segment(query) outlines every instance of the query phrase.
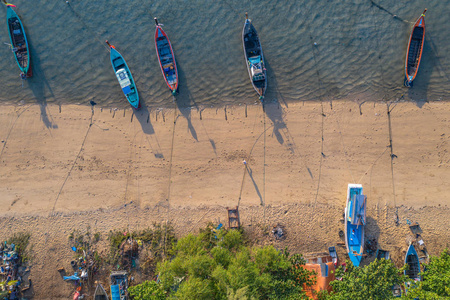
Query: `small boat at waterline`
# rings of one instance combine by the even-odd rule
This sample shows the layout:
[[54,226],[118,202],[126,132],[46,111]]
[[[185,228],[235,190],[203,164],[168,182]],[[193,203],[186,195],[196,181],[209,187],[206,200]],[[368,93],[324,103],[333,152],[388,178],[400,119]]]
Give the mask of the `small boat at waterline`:
[[111,45],[107,40],[106,42],[110,48],[110,57],[111,61],[115,74],[125,96],[130,104],[131,104],[133,108],[138,109],[140,106],[138,91],[137,92],[136,86],[130,71],[124,59],[120,53],[115,49],[115,46]]
[[424,18],[427,10],[426,8],[421,15],[417,20],[414,25],[410,36],[406,54],[405,65],[405,86],[411,87],[415,78],[417,74],[422,56],[423,49],[423,45],[425,40],[425,22]]
[[362,185],[358,184],[348,184],[347,199],[345,211],[345,242],[347,251],[350,259],[354,266],[357,267],[360,265],[363,255],[364,249],[364,229],[366,222],[366,196],[362,194],[363,190]]
[[159,24],[157,18],[154,18],[156,24],[155,37],[155,46],[161,70],[165,81],[167,85],[174,95],[176,94],[178,87],[178,75],[176,63],[174,53],[169,39],[167,35],[162,28],[162,24]]
[[242,36],[244,52],[248,71],[250,79],[254,88],[260,97],[260,100],[263,100],[266,90],[267,86],[266,69],[264,63],[264,57],[258,34],[251,21],[248,17],[248,13],[246,13],[246,18],[243,29]]
[[21,78],[24,79],[27,77],[31,77],[32,73],[30,65],[30,55],[29,50],[28,43],[23,25],[19,17],[10,5],[7,8],[7,19],[8,31],[10,39],[12,50],[14,54],[15,59],[21,71]]

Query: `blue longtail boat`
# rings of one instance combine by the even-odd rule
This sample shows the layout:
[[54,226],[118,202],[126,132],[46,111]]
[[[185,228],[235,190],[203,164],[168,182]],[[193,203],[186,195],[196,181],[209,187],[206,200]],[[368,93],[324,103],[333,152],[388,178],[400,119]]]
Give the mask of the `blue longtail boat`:
[[345,243],[349,257],[354,266],[358,267],[360,264],[363,256],[364,248],[364,227],[366,223],[366,196],[362,194],[363,190],[362,185],[358,184],[348,184],[347,199],[345,211]]
[[110,48],[110,57],[113,69],[125,96],[133,108],[138,109],[140,105],[138,92],[134,81],[130,71],[124,59],[121,54],[117,51],[113,45],[112,46],[107,40],[106,42]]
[[411,279],[415,281],[419,281],[420,279],[420,275],[419,277],[420,271],[420,266],[419,257],[416,251],[414,245],[410,244],[405,257],[405,264],[409,265],[408,266],[408,269],[404,271],[404,274],[408,276]]
[[29,50],[28,43],[23,25],[19,17],[9,4],[5,4],[8,5],[7,10],[7,19],[8,31],[10,39],[12,50],[14,54],[15,59],[21,71],[21,78],[24,79],[27,77],[31,77],[32,75],[30,64],[30,55]]

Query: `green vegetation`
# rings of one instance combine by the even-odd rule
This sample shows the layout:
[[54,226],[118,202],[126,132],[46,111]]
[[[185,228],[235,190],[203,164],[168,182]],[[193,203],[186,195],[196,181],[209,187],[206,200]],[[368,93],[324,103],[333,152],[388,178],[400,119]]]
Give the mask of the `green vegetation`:
[[144,283],[134,286],[128,288],[128,292],[130,297],[133,299],[160,300],[162,300],[166,298],[165,293],[160,289],[158,284],[154,281],[145,281]]
[[162,299],[166,298],[187,299],[307,299],[303,290],[303,284],[311,285],[313,283],[309,278],[312,273],[301,267],[305,262],[300,255],[291,255],[286,251],[278,251],[273,246],[257,247],[252,247],[246,244],[242,232],[234,230],[228,231],[222,229],[215,231],[211,225],[196,235],[190,234],[178,241],[172,249],[173,256],[172,260],[166,259],[158,263],[157,270],[160,282],[159,284],[147,282],[132,288],[133,299]]
[[144,273],[148,273],[156,268],[156,261],[158,261],[165,257],[173,255],[173,248],[176,242],[176,239],[173,228],[170,224],[164,225],[153,223],[153,229],[149,228],[140,231],[128,232],[126,230],[110,231],[108,238],[110,246],[110,256],[108,262],[113,265],[117,265],[120,261],[121,254],[119,249],[123,242],[128,239],[131,238],[142,243],[144,252],[141,258],[142,262],[142,266]]
[[390,260],[380,259],[382,260],[376,260],[367,266],[361,267],[354,267],[349,261],[347,269],[344,273],[343,267],[339,267],[336,272],[336,278],[342,277],[342,280],[336,280],[332,282],[333,291],[329,296],[322,295],[324,299],[340,300],[349,299],[393,299],[392,288],[395,284],[402,285],[406,280],[406,276],[402,275],[404,268],[398,269],[395,266]]
[[[195,235],[190,234],[176,242],[172,228],[168,228],[167,239],[164,238],[165,227],[155,225],[154,230],[148,229],[130,234],[122,232],[111,233],[109,237],[111,247],[118,248],[125,239],[131,236],[135,239],[142,241],[140,270],[155,279],[128,288],[132,300],[147,299],[153,300],[172,299],[225,299],[230,300],[253,299],[307,299],[303,287],[313,285],[313,272],[303,269],[305,262],[302,256],[298,254],[291,255],[286,250],[280,251],[271,246],[254,246],[246,240],[244,232],[236,230],[216,230],[212,223]],[[392,261],[383,259],[374,261],[367,266],[354,267],[349,261],[345,270],[341,267],[336,270],[336,280],[331,283],[333,290],[330,295],[324,290],[317,294],[318,300],[363,299],[398,299],[393,297],[393,286],[405,287],[405,282],[409,282],[408,294],[400,296],[404,299],[450,299],[450,251],[446,248],[439,257],[433,257],[422,274],[422,282],[413,282],[403,274],[407,266],[397,269]]]
[[21,263],[26,262],[31,260],[31,257],[32,249],[27,249],[29,244],[29,240],[31,236],[31,234],[26,232],[18,232],[20,233],[15,233],[12,237],[7,240],[7,244],[14,244],[15,246],[15,250],[17,253],[21,261]]

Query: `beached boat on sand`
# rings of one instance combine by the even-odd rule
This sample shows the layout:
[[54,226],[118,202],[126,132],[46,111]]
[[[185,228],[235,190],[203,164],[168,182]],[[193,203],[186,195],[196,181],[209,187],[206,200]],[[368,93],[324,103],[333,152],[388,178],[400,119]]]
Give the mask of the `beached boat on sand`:
[[416,251],[414,245],[410,244],[405,257],[405,264],[409,265],[408,266],[408,269],[404,271],[404,274],[414,281],[419,281],[420,279],[420,275],[419,277],[420,271],[420,266],[419,257]]
[[362,185],[358,184],[348,184],[347,199],[345,211],[345,243],[349,257],[354,266],[359,267],[364,251],[364,227],[366,223],[366,196],[362,194],[363,190]]
[[155,37],[155,46],[161,70],[165,81],[167,85],[174,95],[176,94],[178,87],[178,75],[176,63],[174,53],[170,41],[168,37],[162,28],[162,24],[159,24],[157,18],[154,18],[156,24]]
[[109,298],[105,290],[101,284],[97,284],[97,286],[94,295],[94,300],[109,300]]
[[118,80],[124,94],[130,104],[136,109],[140,108],[139,97],[138,92],[134,81],[130,71],[124,59],[121,54],[117,51],[113,45],[112,46],[107,40],[106,42],[110,48],[110,57],[113,68],[116,76]]
[[246,12],[246,18],[243,29],[242,36],[244,52],[247,65],[248,72],[253,86],[256,91],[260,97],[260,100],[263,100],[267,85],[266,70],[264,63],[264,58],[262,49],[258,35],[256,30],[252,24],[251,20],[248,19],[248,15]]
[[30,55],[29,50],[28,43],[23,25],[19,17],[13,9],[9,5],[7,8],[7,21],[8,29],[12,50],[14,54],[15,59],[21,71],[21,76],[24,80],[27,77],[31,77],[32,75],[30,64]]
[[116,271],[111,273],[110,278],[111,283],[110,287],[111,291],[111,299],[114,300],[127,300],[129,299],[128,294],[128,275],[126,271]]
[[415,78],[417,74],[422,56],[424,42],[425,40],[425,22],[424,18],[427,10],[426,8],[421,15],[417,20],[414,25],[410,36],[406,54],[405,65],[405,86],[411,87]]

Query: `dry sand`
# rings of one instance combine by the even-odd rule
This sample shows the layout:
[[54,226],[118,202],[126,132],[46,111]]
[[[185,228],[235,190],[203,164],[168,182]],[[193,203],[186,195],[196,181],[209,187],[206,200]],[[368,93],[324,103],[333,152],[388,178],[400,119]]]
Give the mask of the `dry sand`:
[[[448,195],[450,176],[450,104],[445,102],[426,103],[420,107],[413,103],[390,104],[390,123],[387,103],[367,102],[360,106],[353,102],[306,102],[283,104],[267,104],[264,113],[260,105],[221,108],[140,110],[134,114],[132,110],[114,110],[72,105],[41,107],[37,105],[3,106],[0,112],[0,204],[3,209],[0,218],[0,238],[4,239],[19,231],[31,231],[34,257],[31,275],[34,280],[35,299],[50,299],[68,298],[73,286],[62,281],[57,271],[58,267],[68,267],[72,256],[67,237],[74,229],[100,231],[106,236],[110,229],[143,229],[155,222],[171,221],[178,235],[195,232],[209,221],[226,222],[226,208],[238,205],[241,190],[240,209],[241,221],[251,236],[260,244],[274,243],[278,247],[289,246],[292,252],[326,251],[327,247],[342,242],[337,232],[344,227],[341,221],[348,183],[361,183],[368,198],[368,223],[366,234],[368,238],[377,238],[381,248],[391,251],[392,258],[399,266],[409,241],[413,238],[405,221],[419,222],[423,230],[422,236],[430,254],[437,255],[450,241]],[[285,227],[288,237],[283,241],[276,241],[270,236],[263,236],[262,225],[274,226],[279,223]],[[344,248],[338,247],[339,255],[344,258]],[[397,210],[400,226],[394,224]],[[392,133],[392,161],[390,142],[390,128]]]

